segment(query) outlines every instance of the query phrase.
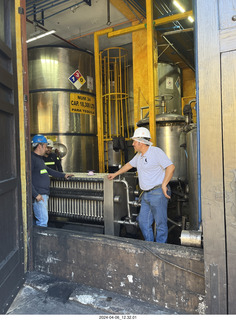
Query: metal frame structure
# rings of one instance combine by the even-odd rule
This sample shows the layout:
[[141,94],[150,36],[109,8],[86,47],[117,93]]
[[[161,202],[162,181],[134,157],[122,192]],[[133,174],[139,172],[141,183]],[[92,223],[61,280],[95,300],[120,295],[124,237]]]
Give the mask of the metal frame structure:
[[[41,24],[44,25],[44,21],[49,18],[60,13],[77,6],[80,4],[85,3],[90,6],[91,6],[91,0],[83,0],[79,2],[62,9],[63,10],[59,10],[53,14],[49,15],[46,18],[44,15],[45,12],[50,9],[58,6],[65,3],[68,3],[70,0],[55,1],[51,0],[26,0],[26,17],[28,18],[33,15],[33,21]],[[41,19],[37,19],[37,14],[41,14]]]
[[[100,54],[102,87],[102,96],[104,109],[103,110],[104,132],[105,160],[105,166],[108,171],[108,144],[112,141],[114,137],[128,139],[129,141],[129,128],[128,113],[128,75],[127,71],[128,65],[128,53],[126,49],[113,47],[103,50]],[[120,164],[124,165],[124,156],[121,152],[122,159]]]
[[103,116],[102,94],[101,91],[101,66],[99,48],[99,40],[100,36],[107,35],[108,38],[118,36],[147,28],[148,38],[148,62],[149,84],[150,91],[149,92],[149,104],[150,126],[150,131],[154,145],[156,144],[156,133],[155,110],[155,98],[154,89],[153,62],[153,26],[159,25],[178,20],[184,19],[189,16],[193,14],[192,10],[186,12],[165,17],[153,20],[152,7],[152,0],[147,0],[147,23],[141,23],[137,25],[114,31],[114,28],[108,28],[104,30],[98,31],[94,33],[94,44],[95,66],[96,95],[97,101],[97,119],[98,141],[99,170],[99,172],[105,172],[104,152],[104,148],[103,137],[104,133]]

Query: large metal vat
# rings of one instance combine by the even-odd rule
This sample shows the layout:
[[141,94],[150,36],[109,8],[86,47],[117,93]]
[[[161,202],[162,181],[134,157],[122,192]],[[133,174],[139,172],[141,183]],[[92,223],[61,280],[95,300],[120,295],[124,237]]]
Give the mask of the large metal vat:
[[190,226],[189,226],[191,230],[198,230],[198,191],[197,168],[197,130],[196,125],[192,124],[191,126],[191,130],[187,132],[186,137],[186,142],[188,158],[187,163],[187,174],[189,189],[189,218]]
[[[40,47],[30,48],[28,52],[29,68],[29,76],[31,131],[32,135],[39,133],[45,135],[57,143],[64,145],[67,151],[66,155],[62,158],[62,167],[65,172],[83,172],[87,170],[98,170],[98,160],[96,128],[95,99],[94,62],[94,57],[89,53],[75,49],[67,48],[46,46],[48,47]],[[77,89],[68,79],[77,69],[83,77],[83,85]],[[76,107],[75,103],[80,103],[80,108]]]
[[[159,62],[158,65],[158,81],[159,85],[158,90],[158,97],[156,97],[156,104],[160,109],[158,113],[164,112],[170,113],[174,112],[182,115],[181,96],[181,72],[179,67],[175,65],[171,64],[163,63]],[[166,110],[161,107],[162,99],[164,99]]]
[[[183,116],[176,114],[166,114],[162,114],[156,115],[156,126],[157,146],[163,150],[171,160],[175,166],[175,171],[171,181],[176,181],[180,180],[184,182],[186,179],[186,156],[184,148],[185,140],[185,133],[183,132],[183,128],[185,124],[185,120]],[[144,118],[137,123],[138,127],[143,126],[149,128],[149,118]]]

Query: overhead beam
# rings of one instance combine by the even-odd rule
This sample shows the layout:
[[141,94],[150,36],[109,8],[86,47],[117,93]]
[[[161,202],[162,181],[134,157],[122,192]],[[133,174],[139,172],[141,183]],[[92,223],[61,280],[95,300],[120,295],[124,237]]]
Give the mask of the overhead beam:
[[[185,19],[189,16],[193,15],[193,11],[191,10],[186,12],[172,15],[154,20],[153,19],[153,24],[154,26],[163,25],[170,22],[177,21]],[[142,23],[140,24],[122,29],[114,31],[108,33],[108,38],[109,38],[122,35],[127,34],[131,32],[138,31],[146,28],[146,23]]]

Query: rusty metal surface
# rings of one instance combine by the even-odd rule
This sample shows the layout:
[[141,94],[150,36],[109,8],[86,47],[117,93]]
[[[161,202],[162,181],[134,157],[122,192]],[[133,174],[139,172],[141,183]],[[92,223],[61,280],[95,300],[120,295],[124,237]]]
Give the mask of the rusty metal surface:
[[203,253],[202,249],[196,248],[190,248],[172,245],[151,243],[132,239],[123,239],[107,235],[93,236],[85,233],[45,228],[34,228],[34,246],[35,257],[34,264],[35,270],[93,287],[104,289],[155,304],[165,308],[193,314],[205,314],[205,287]]

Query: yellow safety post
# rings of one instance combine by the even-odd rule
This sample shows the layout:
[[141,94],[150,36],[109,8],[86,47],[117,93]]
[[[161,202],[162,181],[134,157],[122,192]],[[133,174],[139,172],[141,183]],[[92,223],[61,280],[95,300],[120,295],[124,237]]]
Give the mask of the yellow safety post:
[[149,94],[149,128],[152,139],[154,146],[156,145],[156,131],[155,102],[155,98],[154,77],[154,54],[153,50],[154,46],[154,35],[153,14],[153,1],[151,0],[146,0],[146,4],[147,24],[147,48],[148,72]]
[[113,31],[113,28],[107,28],[107,29],[95,32],[94,35],[94,44],[95,66],[95,74],[96,92],[96,96],[97,116],[97,120],[98,142],[98,146],[99,168],[99,172],[103,172],[105,171],[104,160],[104,152],[103,131],[103,114],[101,96],[101,78],[100,69],[99,48],[99,37]]

